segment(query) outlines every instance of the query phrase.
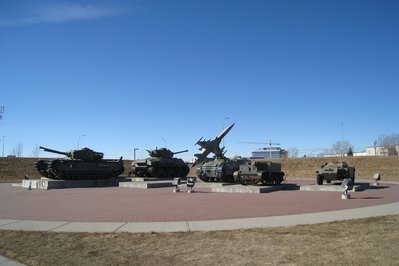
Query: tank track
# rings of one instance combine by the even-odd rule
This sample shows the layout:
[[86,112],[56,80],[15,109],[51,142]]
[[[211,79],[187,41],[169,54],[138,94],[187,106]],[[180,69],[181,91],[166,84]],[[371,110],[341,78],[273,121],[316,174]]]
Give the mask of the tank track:
[[[97,170],[95,169],[83,171],[66,171],[59,169],[65,164],[74,164],[74,165],[85,162],[75,162],[77,161],[72,162],[63,160],[54,160],[52,161],[40,160],[35,162],[35,167],[37,171],[45,177],[53,179],[64,180],[83,180],[104,179],[108,179],[119,176],[124,170],[124,169],[121,163],[119,169],[103,170]],[[120,164],[117,162],[103,162],[109,164],[111,163],[116,164]]]
[[278,173],[262,172],[261,178],[255,179],[248,179],[240,178],[236,181],[239,183],[243,185],[256,185],[260,183],[262,183],[262,185],[266,185],[268,186],[281,184],[284,180],[284,172]]
[[189,169],[184,167],[149,167],[147,170],[147,175],[153,177],[158,177],[162,178],[169,177],[186,177],[189,172]]

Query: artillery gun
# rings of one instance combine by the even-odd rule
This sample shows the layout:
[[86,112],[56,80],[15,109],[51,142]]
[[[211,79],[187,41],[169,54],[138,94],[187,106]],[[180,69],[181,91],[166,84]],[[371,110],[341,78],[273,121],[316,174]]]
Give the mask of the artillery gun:
[[234,177],[235,181],[243,185],[255,185],[260,182],[264,185],[274,185],[281,184],[284,180],[285,173],[281,171],[281,164],[268,161],[267,162],[251,161],[246,161],[239,165],[239,169],[234,172]]
[[342,181],[347,178],[351,179],[353,184],[355,183],[355,167],[351,167],[345,162],[338,163],[334,162],[326,162],[325,164],[321,165],[321,167],[320,168],[316,170],[316,180],[318,185],[323,185],[324,180],[328,183],[332,183],[330,182],[334,180],[338,180]]
[[164,148],[156,149],[154,150],[147,150],[150,157],[145,159],[137,160],[133,162],[129,176],[133,174],[134,176],[143,177],[157,177],[161,178],[176,177],[186,177],[190,170],[186,163],[181,159],[172,157],[175,155],[185,152],[188,152],[188,150],[173,152],[171,150]]
[[35,162],[35,167],[37,171],[45,177],[54,179],[69,180],[107,179],[119,176],[124,170],[122,156],[119,160],[107,159],[103,159],[104,154],[100,152],[96,152],[88,148],[84,148],[79,150],[74,150],[67,152],[58,151],[40,146],[44,151],[67,156],[63,159],[45,160],[39,160]]

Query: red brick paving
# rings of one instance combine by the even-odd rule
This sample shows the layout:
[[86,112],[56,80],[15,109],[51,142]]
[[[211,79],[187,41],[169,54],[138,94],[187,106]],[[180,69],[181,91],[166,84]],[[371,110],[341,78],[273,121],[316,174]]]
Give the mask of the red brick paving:
[[[383,189],[372,189],[361,192],[351,192],[352,200],[341,200],[341,192],[279,191],[270,193],[260,194],[228,193],[212,193],[208,188],[196,188],[196,193],[188,194],[183,186],[181,193],[173,193],[171,188],[147,189],[121,188],[117,187],[105,188],[87,188],[48,190],[28,190],[18,187],[13,187],[9,184],[0,184],[0,219],[34,220],[45,221],[120,222],[186,221],[225,219],[263,217],[329,211],[363,207],[390,203],[399,201],[399,184],[387,184]],[[294,181],[290,183],[303,183],[303,181]]]

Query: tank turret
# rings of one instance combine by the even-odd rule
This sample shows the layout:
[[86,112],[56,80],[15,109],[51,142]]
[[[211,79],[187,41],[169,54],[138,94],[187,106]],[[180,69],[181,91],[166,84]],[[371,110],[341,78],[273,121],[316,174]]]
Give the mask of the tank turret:
[[181,177],[186,177],[189,172],[189,168],[185,162],[181,159],[172,157],[176,154],[187,152],[188,150],[173,152],[171,150],[164,148],[157,148],[153,150],[147,150],[150,157],[142,160],[137,160],[132,163],[132,167],[129,175],[133,174],[134,176],[143,177],[158,177],[162,178]]
[[157,148],[154,150],[147,150],[147,151],[151,157],[155,157],[170,158],[174,158],[172,157],[176,154],[185,153],[183,152],[188,152],[188,150],[185,150],[176,152],[172,152],[171,150],[164,148],[157,149]]
[[100,152],[96,152],[88,148],[84,148],[79,150],[74,150],[67,152],[63,152],[47,148],[40,146],[40,149],[42,149],[47,152],[59,154],[64,155],[68,157],[73,160],[93,161],[97,161],[102,159],[104,155],[104,154]]

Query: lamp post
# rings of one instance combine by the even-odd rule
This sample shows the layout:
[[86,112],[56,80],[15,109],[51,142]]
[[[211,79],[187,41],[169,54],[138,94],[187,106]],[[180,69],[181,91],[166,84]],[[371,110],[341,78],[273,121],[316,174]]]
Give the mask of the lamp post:
[[165,147],[166,149],[167,147],[167,142],[165,138],[160,138],[164,141]]
[[140,149],[136,148],[134,148],[134,162],[136,159],[136,151]]
[[81,137],[85,137],[87,135],[83,134],[79,136],[78,141],[77,149],[79,149],[80,145],[80,139]]
[[3,134],[2,138],[3,142],[2,143],[2,157],[4,157],[4,143],[5,139],[4,141],[5,137]]

